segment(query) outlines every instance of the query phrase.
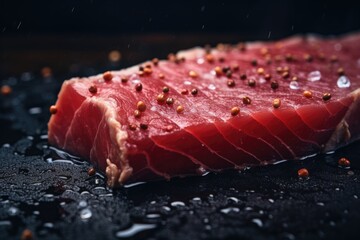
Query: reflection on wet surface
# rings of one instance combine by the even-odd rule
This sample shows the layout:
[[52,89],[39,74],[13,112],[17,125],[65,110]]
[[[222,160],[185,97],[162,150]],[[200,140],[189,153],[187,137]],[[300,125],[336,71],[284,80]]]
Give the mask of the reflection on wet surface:
[[[200,177],[176,178],[172,180],[146,183],[141,182],[130,184],[119,190],[107,189],[103,174],[97,173],[90,176],[87,171],[92,167],[84,160],[47,145],[46,124],[49,117],[48,108],[56,99],[60,83],[51,77],[37,78],[28,72],[19,78],[11,78],[2,80],[1,84],[8,84],[13,89],[9,95],[0,96],[0,123],[1,127],[0,142],[0,239],[18,239],[24,229],[30,229],[37,239],[74,239],[78,238],[97,239],[102,238],[111,239],[191,239],[243,237],[261,239],[329,238],[336,236],[350,236],[357,232],[357,223],[360,218],[359,204],[360,188],[359,179],[360,153],[359,142],[331,154],[314,156],[300,161],[286,161],[267,166],[246,169],[241,171],[228,171],[220,174],[210,173]],[[339,167],[338,160],[342,157],[347,157],[351,162],[351,167]],[[301,167],[309,170],[309,178],[298,178],[298,171]]]

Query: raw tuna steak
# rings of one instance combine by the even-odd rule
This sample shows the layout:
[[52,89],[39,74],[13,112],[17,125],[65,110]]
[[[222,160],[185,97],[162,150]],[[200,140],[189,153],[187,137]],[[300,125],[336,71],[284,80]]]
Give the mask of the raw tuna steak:
[[56,105],[51,107],[52,116],[49,122],[49,140],[51,144],[87,159],[108,176],[108,185],[115,187],[127,182],[201,174],[205,171],[218,171],[226,169],[266,164],[285,159],[299,159],[316,153],[332,151],[358,139],[360,135],[360,35],[349,35],[338,39],[322,39],[315,37],[295,37],[276,42],[239,44],[235,46],[221,44],[214,48],[196,48],[170,55],[168,60],[153,60],[124,70],[111,72],[87,78],[74,78],[64,82]]

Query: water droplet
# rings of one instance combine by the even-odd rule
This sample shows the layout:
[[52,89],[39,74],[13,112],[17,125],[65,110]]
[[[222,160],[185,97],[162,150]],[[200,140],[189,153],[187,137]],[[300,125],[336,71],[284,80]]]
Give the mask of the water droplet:
[[206,225],[205,227],[206,231],[207,229],[208,231],[212,229],[210,225]]
[[181,207],[185,206],[185,203],[180,201],[175,201],[170,204],[172,207],[177,207],[181,206]]
[[267,82],[264,78],[260,77],[262,78],[259,78],[258,82],[261,84],[263,84]]
[[267,200],[271,203],[272,203],[276,202],[272,199],[269,199]]
[[131,83],[136,84],[141,83],[141,80],[137,79],[135,79],[131,81],[133,82]]
[[54,224],[50,222],[46,222],[48,223],[44,223],[44,227],[49,228],[53,228],[54,226]]
[[356,199],[358,199],[358,196],[356,195],[352,196]]
[[87,202],[83,200],[82,199],[79,203],[79,207],[82,208],[88,207],[87,206]]
[[147,214],[146,217],[151,219],[158,218],[162,215],[154,213],[153,213],[151,214]]
[[29,113],[33,115],[38,114],[40,114],[42,111],[43,110],[39,107],[34,107],[29,109]]
[[239,201],[240,200],[234,197],[230,197],[227,199],[233,202],[238,203]]
[[207,176],[205,175],[209,174],[209,170],[208,172],[204,167],[199,167],[197,170],[198,174],[202,176]]
[[80,218],[83,220],[87,220],[91,218],[92,217],[92,213],[90,209],[88,208],[86,208],[80,211]]
[[145,182],[134,182],[136,183],[126,184],[122,187],[126,188],[130,188],[140,185],[147,183]]
[[171,209],[169,207],[165,206],[163,206],[162,209],[166,211],[171,211]]
[[228,207],[230,208],[225,208],[220,210],[221,212],[227,214],[231,212],[240,212],[240,209],[236,207]]
[[289,84],[290,89],[296,90],[299,89],[299,83],[296,81],[291,81]]
[[11,216],[15,216],[19,213],[19,209],[15,207],[10,207],[8,210],[8,214]]
[[202,58],[198,58],[200,59],[197,59],[197,63],[201,65],[202,64],[206,61]]
[[243,210],[248,211],[252,211],[254,209],[250,207],[245,207],[245,209]]
[[317,81],[319,81],[321,79],[321,75],[320,71],[313,71],[309,73],[307,77],[307,80],[312,82]]
[[187,85],[191,85],[193,83],[189,81],[184,81],[184,84]]
[[213,90],[217,89],[215,88],[217,87],[213,84],[209,84],[208,89]]
[[263,223],[261,219],[257,218],[255,218],[250,221],[254,223],[259,227],[263,227]]
[[156,106],[153,106],[149,109],[152,111],[156,111],[157,110]]
[[324,206],[326,205],[322,202],[317,202],[316,204],[319,206]]
[[199,197],[195,197],[191,200],[196,201],[201,201],[201,198]]
[[129,238],[136,235],[137,234],[143,231],[152,229],[156,228],[156,224],[146,224],[134,223],[130,228],[123,230],[119,231],[116,233],[116,237],[121,238]]
[[344,76],[340,76],[337,81],[337,86],[340,88],[346,88],[350,87],[351,83],[350,84],[350,79],[348,77]]

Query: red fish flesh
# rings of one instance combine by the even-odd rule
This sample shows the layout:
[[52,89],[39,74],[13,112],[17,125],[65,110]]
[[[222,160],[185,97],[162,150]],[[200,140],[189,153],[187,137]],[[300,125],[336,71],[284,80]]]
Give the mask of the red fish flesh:
[[155,59],[127,69],[110,72],[87,78],[74,78],[64,82],[55,105],[51,109],[52,115],[48,125],[49,131],[49,143],[88,160],[108,176],[108,185],[115,187],[130,182],[199,174],[204,172],[266,164],[285,159],[298,159],[314,154],[335,150],[360,138],[360,34],[353,34],[338,38],[324,39],[315,36],[289,38],[275,42],[260,42],[232,45],[220,44],[215,48],[196,48],[169,55],[168,61]]

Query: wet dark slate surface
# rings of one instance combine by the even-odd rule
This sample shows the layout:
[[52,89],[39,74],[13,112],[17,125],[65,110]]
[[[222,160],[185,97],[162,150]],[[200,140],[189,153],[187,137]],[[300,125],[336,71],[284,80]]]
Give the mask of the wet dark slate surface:
[[[0,85],[8,84],[14,89],[9,96],[0,96],[0,239],[19,239],[24,229],[30,229],[36,239],[233,239],[322,239],[356,238],[360,219],[360,142],[356,143],[331,155],[318,156],[302,161],[287,162],[266,167],[249,169],[241,172],[231,171],[221,174],[209,174],[205,176],[136,185],[113,191],[106,188],[104,178],[100,175],[90,176],[86,173],[91,166],[83,161],[51,148],[47,145],[46,126],[49,116],[48,107],[55,102],[60,85],[60,78],[34,76],[30,73],[25,73],[19,76],[2,78]],[[341,156],[351,159],[351,168],[347,169],[339,168],[336,163]],[[297,170],[303,167],[309,168],[310,178],[305,180],[297,178]],[[86,72],[78,74],[90,74]]]

